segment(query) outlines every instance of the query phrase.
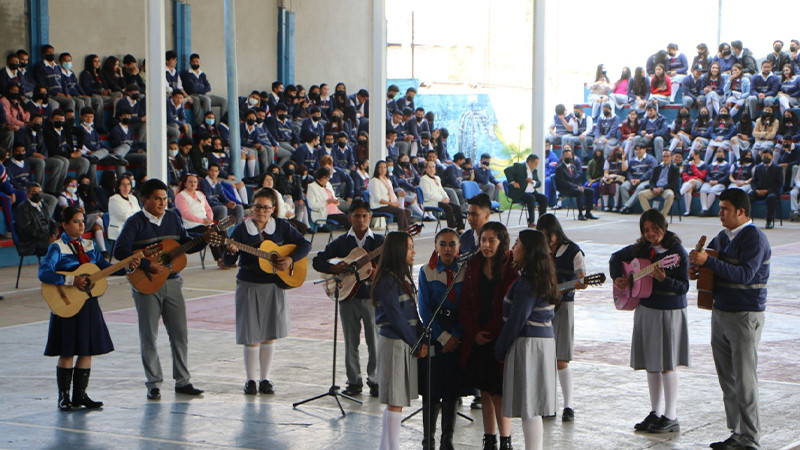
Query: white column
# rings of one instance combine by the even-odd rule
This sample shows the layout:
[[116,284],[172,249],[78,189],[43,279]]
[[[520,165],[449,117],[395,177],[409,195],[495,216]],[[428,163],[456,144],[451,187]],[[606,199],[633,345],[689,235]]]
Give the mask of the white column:
[[146,127],[147,133],[147,175],[149,179],[156,178],[166,182],[167,178],[166,112],[165,43],[165,9],[164,0],[146,0],[146,10],[147,14],[146,29],[147,91]]
[[545,104],[545,83],[546,79],[545,62],[546,55],[545,48],[546,0],[532,0],[534,4],[533,29],[532,79],[531,152],[539,156],[540,160],[538,167],[538,177],[544,186],[545,180],[544,143],[546,128],[544,108]]
[[369,127],[369,141],[370,145],[369,154],[370,165],[374,165],[377,161],[385,158],[386,150],[385,140],[386,112],[386,103],[385,99],[386,87],[386,33],[385,0],[372,0],[372,27],[371,40],[372,44],[371,75],[369,86],[370,101],[369,114],[370,118]]

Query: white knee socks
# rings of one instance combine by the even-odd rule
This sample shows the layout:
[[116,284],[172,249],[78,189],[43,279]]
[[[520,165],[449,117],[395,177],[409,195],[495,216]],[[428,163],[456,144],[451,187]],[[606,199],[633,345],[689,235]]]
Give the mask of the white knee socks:
[[662,391],[662,374],[658,372],[647,372],[647,377],[652,411],[654,411],[656,415],[660,417],[662,414],[661,395]]
[[254,159],[249,159],[246,161],[247,171],[248,175],[252,177],[255,176],[256,164],[256,160]]
[[257,348],[260,348],[260,370],[261,380],[269,380],[270,378],[271,365],[273,357],[274,347],[274,343],[270,344],[262,344]]
[[383,411],[382,424],[382,429],[380,450],[400,450],[400,432],[402,413],[391,411],[387,408]]
[[564,408],[572,408],[573,380],[571,370],[568,365],[564,370],[557,370],[562,392]]
[[243,346],[243,351],[244,363],[246,371],[246,376],[248,381],[252,380],[256,380],[258,365],[258,360],[259,346]]
[[247,204],[249,203],[248,198],[246,187],[242,187],[238,188],[237,191],[239,195],[239,199],[242,203]]
[[678,374],[675,370],[670,372],[662,373],[661,376],[664,394],[665,405],[664,416],[671,420],[677,419],[676,411],[677,407],[678,387]]
[[[99,230],[94,232],[95,241],[99,250],[104,253],[106,252],[106,245],[105,240],[102,229]],[[100,225],[102,228],[102,221],[97,220]]]
[[525,444],[525,450],[539,450],[543,448],[543,425],[541,416],[536,416],[529,419],[522,419],[522,426]]

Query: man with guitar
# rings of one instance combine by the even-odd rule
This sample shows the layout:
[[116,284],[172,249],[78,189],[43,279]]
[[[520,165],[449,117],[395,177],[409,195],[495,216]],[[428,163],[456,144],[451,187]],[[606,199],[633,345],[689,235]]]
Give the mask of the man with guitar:
[[[359,351],[361,328],[363,322],[368,353],[367,380],[371,396],[377,397],[379,392],[376,373],[377,357],[377,332],[374,316],[374,307],[370,299],[371,276],[359,283],[348,293],[340,291],[339,308],[345,344],[345,364],[347,376],[347,388],[341,393],[351,396],[361,393],[363,386],[360,366]],[[355,253],[364,256],[383,246],[384,236],[373,232],[369,227],[372,215],[369,204],[361,199],[356,199],[351,202],[349,213],[351,225],[350,230],[329,243],[324,249],[313,258],[313,267],[320,273],[342,274],[355,269],[360,260],[349,261],[348,255]],[[333,265],[328,261],[335,258],[347,258]],[[357,277],[354,272],[346,277]],[[354,252],[357,248],[363,250]]]
[[[164,325],[168,331],[173,360],[173,374],[176,392],[189,395],[200,395],[203,391],[191,385],[187,359],[188,347],[188,335],[185,303],[181,289],[183,282],[178,273],[174,272],[169,263],[165,264],[159,259],[143,259],[138,269],[148,280],[169,272],[164,285],[154,287],[153,293],[145,294],[132,284],[133,274],[129,275],[132,285],[132,293],[137,311],[142,361],[146,376],[147,398],[151,400],[161,399],[160,388],[163,378],[156,342],[158,333],[159,318],[163,318]],[[142,185],[141,192],[144,209],[129,217],[125,223],[115,244],[114,257],[121,261],[128,257],[137,250],[143,249],[155,243],[170,239],[184,243],[190,239],[177,214],[167,209],[167,186],[159,179],[150,179]],[[202,248],[201,244],[186,252],[199,252]]]
[[741,189],[727,189],[720,194],[719,215],[723,228],[707,247],[719,251],[718,257],[709,256],[705,251],[692,251],[689,256],[692,266],[690,277],[697,279],[700,266],[710,269],[714,276],[712,317],[711,326],[711,347],[723,396],[728,428],[733,432],[727,440],[712,443],[711,447],[716,449],[759,448],[760,426],[759,420],[757,370],[757,350],[763,328],[771,252],[770,245],[765,234],[754,225],[750,217],[751,209],[749,196]]

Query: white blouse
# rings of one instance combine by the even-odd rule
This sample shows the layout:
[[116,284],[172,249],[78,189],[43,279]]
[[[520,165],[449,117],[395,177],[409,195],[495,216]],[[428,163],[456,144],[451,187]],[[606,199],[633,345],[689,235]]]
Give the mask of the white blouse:
[[108,237],[111,241],[117,239],[126,220],[141,209],[137,198],[130,193],[126,200],[121,194],[115,194],[109,198],[109,214]]

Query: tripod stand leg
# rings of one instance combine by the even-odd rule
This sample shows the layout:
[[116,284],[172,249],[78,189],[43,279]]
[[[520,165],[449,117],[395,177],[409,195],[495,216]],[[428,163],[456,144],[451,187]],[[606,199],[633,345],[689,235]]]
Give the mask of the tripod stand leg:
[[314,397],[303,400],[299,402],[293,403],[293,407],[297,408],[296,407],[305,403],[307,403],[324,397],[329,395],[328,391],[325,393],[321,394]]
[[345,417],[346,415],[341,403],[339,399],[337,394],[333,394],[333,395],[342,414],[342,417]]
[[457,415],[461,417],[462,417],[470,422],[474,422],[474,419],[467,415],[463,413],[459,412],[457,412]]
[[360,400],[347,395],[342,393],[338,393],[338,391],[336,395],[342,397],[351,401],[356,402],[359,404],[363,404],[363,401]]
[[422,412],[422,408],[420,408],[415,411],[401,420],[401,423],[405,423],[405,422],[421,412]]

